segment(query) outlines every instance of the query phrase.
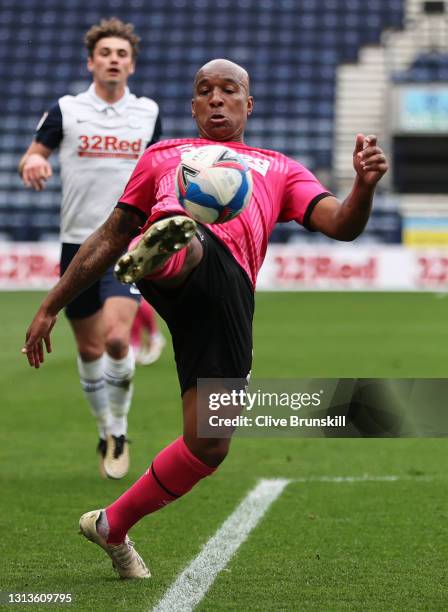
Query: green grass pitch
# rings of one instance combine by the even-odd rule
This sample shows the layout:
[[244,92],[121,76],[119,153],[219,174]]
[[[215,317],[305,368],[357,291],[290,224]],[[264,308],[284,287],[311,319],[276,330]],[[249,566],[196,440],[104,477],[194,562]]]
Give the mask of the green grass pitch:
[[[367,440],[363,439],[236,439],[228,458],[214,476],[201,483],[191,494],[141,522],[130,534],[154,574],[150,581],[118,581],[105,554],[76,534],[79,514],[111,502],[145,470],[155,453],[179,434],[181,421],[178,390],[171,349],[167,349],[158,364],[137,370],[134,405],[130,417],[132,471],[123,482],[105,481],[98,478],[95,451],[96,431],[79,388],[72,339],[63,315],[54,331],[54,352],[39,372],[29,369],[19,351],[28,323],[43,294],[32,293],[0,293],[1,347],[0,507],[1,543],[0,591],[73,594],[76,603],[58,609],[95,610],[148,610],[159,600],[174,579],[256,483],[262,477],[305,478],[315,476],[399,475],[397,482],[327,482],[291,483],[257,526],[199,605],[200,611],[233,610],[447,610],[446,569],[448,555],[447,448],[446,439]],[[296,294],[258,294],[255,327],[254,377],[447,377],[448,300],[430,294]],[[57,607],[32,605],[21,609],[48,609]]]

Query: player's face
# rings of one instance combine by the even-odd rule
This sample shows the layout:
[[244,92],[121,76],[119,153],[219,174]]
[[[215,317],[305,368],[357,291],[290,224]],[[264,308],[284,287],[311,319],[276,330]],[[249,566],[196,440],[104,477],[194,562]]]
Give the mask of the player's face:
[[219,65],[211,68],[201,69],[196,78],[192,103],[192,112],[197,124],[200,137],[223,142],[228,141],[243,142],[243,135],[248,116],[252,113],[253,99],[248,93],[248,82],[240,72],[224,65],[220,68]]
[[89,57],[87,66],[89,71],[92,73],[94,81],[105,86],[124,86],[127,82],[129,76],[134,72],[135,66],[132,54],[132,49],[129,41],[120,38],[112,37],[100,39],[95,46],[92,57]]

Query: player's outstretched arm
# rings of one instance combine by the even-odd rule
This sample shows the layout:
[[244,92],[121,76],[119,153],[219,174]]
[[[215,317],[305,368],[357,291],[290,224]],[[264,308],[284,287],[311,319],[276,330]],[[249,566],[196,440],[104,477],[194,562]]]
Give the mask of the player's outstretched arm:
[[312,228],[338,240],[348,241],[353,240],[362,233],[368,221],[372,206],[374,192],[377,184],[388,169],[388,164],[384,153],[381,148],[377,146],[377,137],[373,135],[366,136],[358,133],[353,156],[353,164],[356,174],[352,191],[342,203],[337,198],[330,196],[322,199],[315,207],[311,215],[310,223]]
[[39,368],[44,359],[44,342],[47,352],[51,352],[51,343],[50,334],[56,322],[58,312],[79,294],[93,283],[113,264],[126,248],[133,237],[138,233],[142,218],[134,211],[115,208],[106,222],[85,241],[59,281],[46,297],[37,312],[26,334],[26,342],[21,351],[26,354],[31,367]]
[[26,188],[31,187],[37,191],[44,189],[46,181],[52,176],[52,169],[48,159],[52,152],[51,149],[40,143],[33,141],[19,162],[18,171]]

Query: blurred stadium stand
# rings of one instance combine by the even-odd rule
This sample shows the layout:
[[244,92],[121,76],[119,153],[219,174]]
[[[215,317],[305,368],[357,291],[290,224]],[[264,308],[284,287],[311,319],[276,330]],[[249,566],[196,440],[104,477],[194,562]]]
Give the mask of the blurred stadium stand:
[[429,51],[418,56],[412,63],[408,69],[394,74],[392,79],[396,83],[431,83],[435,82],[448,81],[448,54],[433,51]]
[[[52,160],[56,172],[44,193],[25,191],[15,171],[19,158],[31,139],[41,114],[63,94],[83,91],[89,85],[89,75],[85,69],[84,32],[103,17],[115,16],[133,22],[142,39],[138,68],[129,85],[137,95],[153,97],[161,106],[165,138],[193,136],[196,131],[190,115],[191,79],[199,66],[214,57],[226,57],[244,65],[251,74],[256,106],[247,131],[247,142],[255,146],[277,149],[297,159],[314,171],[328,187],[338,193],[346,188],[346,172],[352,177],[350,151],[356,130],[370,131],[370,125],[386,138],[381,97],[390,77],[386,64],[392,36],[406,38],[410,23],[423,13],[422,2],[414,0],[288,0],[67,0],[62,3],[57,0],[2,0],[0,7],[0,70],[3,86],[0,133],[0,238],[17,240],[43,240],[57,237],[60,193],[56,155]],[[406,59],[394,63],[395,79],[423,80],[422,74],[436,80],[447,80],[447,56],[432,48],[428,54],[416,56],[415,49]],[[394,242],[400,241],[401,228],[397,202],[385,189],[379,196],[377,206],[364,240]],[[288,225],[280,228],[274,238],[316,240],[315,236]],[[357,108],[360,94],[366,87],[374,107]],[[340,112],[340,103],[347,106],[345,114]]]

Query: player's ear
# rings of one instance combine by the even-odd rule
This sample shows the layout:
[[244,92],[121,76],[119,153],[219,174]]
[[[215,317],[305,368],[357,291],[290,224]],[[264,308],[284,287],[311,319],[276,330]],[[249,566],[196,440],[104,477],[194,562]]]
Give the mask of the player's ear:
[[252,96],[248,96],[247,103],[247,116],[249,116],[252,114],[254,106],[254,100]]
[[195,118],[196,116],[194,106],[194,100],[193,98],[191,102],[192,104],[192,117]]
[[129,70],[129,75],[130,75],[134,74],[135,70],[135,61],[133,60]]
[[87,69],[91,74],[93,71],[93,57],[89,55],[87,61]]

